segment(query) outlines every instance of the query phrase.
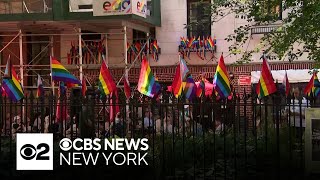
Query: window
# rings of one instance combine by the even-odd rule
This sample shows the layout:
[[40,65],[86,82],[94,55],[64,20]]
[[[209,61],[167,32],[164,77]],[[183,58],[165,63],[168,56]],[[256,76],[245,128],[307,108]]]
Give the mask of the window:
[[261,2],[257,1],[255,1],[256,9],[255,7],[258,16],[255,18],[258,20],[266,20],[264,21],[273,20],[282,20],[282,17],[283,5],[281,0],[279,4],[279,1],[273,0],[269,0],[271,1],[264,1],[262,5]]
[[199,3],[199,1],[193,0],[188,0],[187,3],[188,3],[187,7],[188,14],[186,15],[190,18],[188,18],[188,26],[189,24],[188,33],[188,37],[201,37],[205,36],[206,37],[211,35],[211,16],[210,11],[207,11],[207,8],[210,8],[210,2],[209,0]]

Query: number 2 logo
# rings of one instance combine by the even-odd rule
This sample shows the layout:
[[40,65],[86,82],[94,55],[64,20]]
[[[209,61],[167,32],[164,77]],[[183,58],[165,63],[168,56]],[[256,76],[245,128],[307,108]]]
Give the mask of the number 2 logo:
[[26,160],[31,160],[35,158],[36,156],[36,160],[49,160],[49,156],[45,155],[49,152],[50,148],[48,144],[44,143],[41,143],[36,147],[30,144],[26,144],[21,147],[20,152],[21,157]]

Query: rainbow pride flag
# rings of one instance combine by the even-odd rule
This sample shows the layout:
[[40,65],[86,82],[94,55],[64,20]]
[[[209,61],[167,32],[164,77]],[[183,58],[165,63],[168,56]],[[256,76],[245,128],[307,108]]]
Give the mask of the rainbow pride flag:
[[213,82],[214,88],[220,97],[221,98],[227,98],[231,93],[230,83],[228,75],[224,61],[223,55],[221,55],[216,71]]
[[182,78],[180,68],[180,64],[179,64],[176,69],[176,71],[171,87],[172,85],[172,92],[177,99],[181,94],[182,92],[182,86],[183,86],[182,82]]
[[70,84],[74,84],[81,85],[81,82],[65,68],[58,60],[53,57],[51,57],[51,70],[52,80],[55,81],[61,81]]
[[215,45],[213,40],[212,39],[210,35],[207,39],[208,44],[208,48],[214,48]]
[[152,44],[153,44],[153,48],[155,52],[158,52],[159,48],[158,43],[157,45],[157,40],[154,40]]
[[181,47],[186,48],[187,47],[187,43],[184,37],[180,37],[180,43]]
[[155,84],[152,90],[152,94],[154,94],[154,96],[157,96],[159,93],[161,89],[161,86],[159,82],[157,77],[155,77]]
[[145,95],[149,97],[154,97],[155,93],[155,92],[153,91],[157,89],[154,75],[153,74],[151,71],[150,65],[149,64],[145,56],[142,61],[141,69],[140,71],[140,75],[138,83],[138,90],[140,93]]
[[[11,78],[4,78],[2,84],[2,86],[5,92],[12,101],[16,102],[21,100],[24,96],[23,90],[22,86],[14,69],[12,66],[8,65],[7,68],[10,68],[11,68]],[[4,72],[8,72],[10,71],[9,69],[5,69],[7,70]]]
[[181,78],[182,81],[185,81],[189,72],[189,70],[187,66],[186,61],[182,58],[180,56],[180,64]]
[[264,58],[263,57],[263,62],[262,69],[260,77],[258,86],[260,86],[259,89],[259,97],[264,97],[269,95],[277,91],[277,89],[273,79],[269,65],[266,59]]
[[115,91],[116,91],[117,88],[116,85],[106,64],[105,61],[102,61],[101,68],[100,67],[99,82],[99,89],[103,95],[108,95]]
[[317,97],[320,95],[320,87],[318,86],[320,83],[319,81],[316,73],[313,73],[313,74],[309,82],[305,88],[304,93],[307,95],[311,95],[311,91],[313,95]]

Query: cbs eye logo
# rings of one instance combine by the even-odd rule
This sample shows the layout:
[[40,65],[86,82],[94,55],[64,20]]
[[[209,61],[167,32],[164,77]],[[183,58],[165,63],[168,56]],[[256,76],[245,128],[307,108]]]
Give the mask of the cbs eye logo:
[[72,141],[70,139],[66,138],[65,138],[61,140],[59,144],[61,150],[65,151],[69,151],[72,147]]
[[17,134],[16,152],[17,160],[17,170],[53,170],[53,135],[51,134],[40,134],[34,133],[30,134],[26,133],[21,133]]
[[45,143],[41,143],[36,147],[30,144],[26,144],[21,147],[20,152],[21,157],[26,160],[31,160],[35,158],[36,156],[36,160],[49,160],[49,156],[47,155],[50,149],[49,145]]

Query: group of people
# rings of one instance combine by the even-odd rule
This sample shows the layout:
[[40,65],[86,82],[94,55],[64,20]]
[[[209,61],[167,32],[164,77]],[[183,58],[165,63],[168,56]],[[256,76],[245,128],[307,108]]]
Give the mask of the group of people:
[[[138,132],[144,132],[144,134],[180,134],[184,132],[186,134],[201,134],[204,132],[210,132],[219,133],[223,132],[226,128],[231,127],[240,114],[234,111],[240,110],[235,108],[234,104],[227,104],[211,103],[210,98],[202,103],[196,104],[192,103],[178,104],[165,100],[161,94],[155,99],[151,100],[149,99],[143,100],[139,107],[127,105],[120,106],[120,110],[111,121],[108,112],[99,114],[94,107],[95,102],[89,102],[79,107],[78,111],[71,113],[73,117],[67,116],[58,121],[47,109],[45,113],[35,113],[32,118],[20,114],[12,115],[7,113],[5,118],[0,123],[0,130],[2,137],[11,135],[14,139],[17,132],[31,132],[58,133],[63,136],[72,137],[101,137],[99,136],[108,137],[115,135],[119,137],[127,137]],[[304,111],[309,105],[306,98],[302,97],[299,89],[296,88],[292,91],[295,97],[291,99],[290,105],[283,103],[287,106],[281,106],[281,114],[287,118],[286,122],[292,127],[296,127],[297,131],[303,130],[305,126],[305,119]],[[257,127],[263,123],[264,115],[255,113],[257,121]],[[259,104],[263,105],[263,102],[259,102],[254,109],[259,109]],[[263,108],[259,112],[264,112]],[[252,115],[247,114],[248,117]]]

